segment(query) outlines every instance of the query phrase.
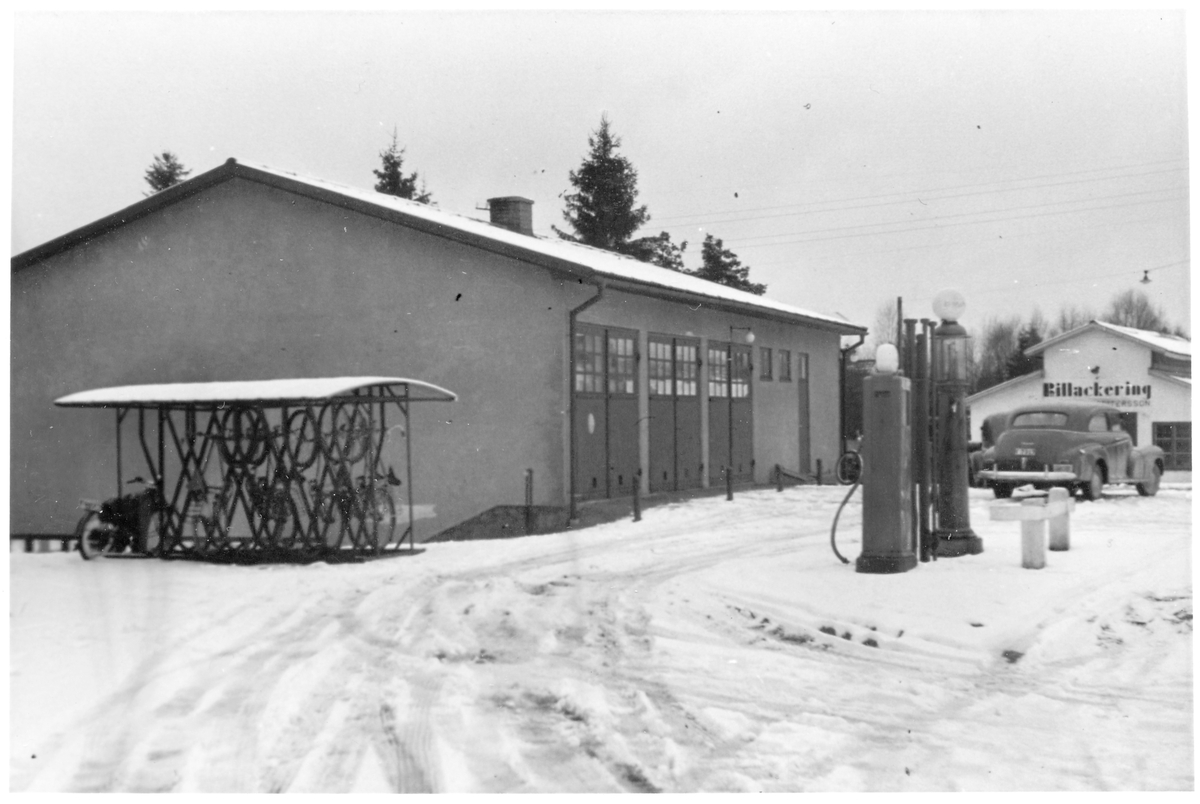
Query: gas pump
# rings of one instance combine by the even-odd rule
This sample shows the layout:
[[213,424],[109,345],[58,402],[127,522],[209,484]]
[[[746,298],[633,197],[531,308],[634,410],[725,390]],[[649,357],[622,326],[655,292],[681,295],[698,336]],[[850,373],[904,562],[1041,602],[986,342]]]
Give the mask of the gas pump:
[[908,571],[917,565],[917,548],[913,520],[914,506],[913,493],[912,428],[910,399],[911,380],[898,374],[898,355],[895,345],[883,344],[876,352],[876,373],[864,377],[862,464],[863,509],[862,526],[862,552],[856,562],[856,571],[868,573],[896,573]]

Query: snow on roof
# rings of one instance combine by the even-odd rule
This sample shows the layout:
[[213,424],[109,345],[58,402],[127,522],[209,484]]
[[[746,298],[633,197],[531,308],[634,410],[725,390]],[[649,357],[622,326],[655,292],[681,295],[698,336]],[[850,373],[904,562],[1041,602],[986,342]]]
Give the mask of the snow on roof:
[[201,407],[216,407],[237,403],[301,403],[307,401],[323,401],[349,396],[360,390],[390,388],[411,401],[451,401],[457,398],[453,392],[419,380],[391,377],[335,377],[246,381],[202,382],[135,385],[94,389],[71,394],[55,400],[56,405],[67,407],[165,407],[176,405],[195,405]]
[[1026,350],[1025,354],[1034,355],[1043,351],[1052,345],[1072,338],[1093,327],[1108,331],[1119,336],[1137,341],[1147,346],[1152,350],[1191,359],[1191,342],[1180,337],[1162,333],[1126,327],[1100,321],[1092,320],[1086,324],[1037,344]]
[[847,322],[843,318],[813,312],[607,251],[561,239],[522,234],[481,220],[446,211],[431,205],[281,170],[257,163],[238,161],[236,164],[409,216],[585,267],[607,277],[733,302],[835,325],[846,331],[863,331],[864,327]]
[[1146,343],[1156,350],[1191,357],[1191,342],[1180,337],[1152,331],[1136,329],[1099,321],[1094,321],[1098,326]]

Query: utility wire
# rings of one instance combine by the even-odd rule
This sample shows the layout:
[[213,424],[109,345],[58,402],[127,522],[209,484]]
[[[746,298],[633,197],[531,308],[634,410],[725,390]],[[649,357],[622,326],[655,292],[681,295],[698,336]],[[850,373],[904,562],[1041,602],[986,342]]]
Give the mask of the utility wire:
[[[1098,228],[1124,226],[1150,222],[1160,222],[1164,220],[1164,215],[1149,216],[1112,223],[1108,222],[1087,224],[1082,226],[1057,227],[1030,232],[1011,233],[1005,236],[1006,241],[1024,237],[1032,237]],[[839,253],[838,257],[851,257],[919,250],[928,250],[948,248],[968,243],[994,242],[990,239],[986,240],[979,237],[970,237],[951,241],[943,240],[938,242],[881,249],[872,249]],[[795,264],[796,258],[785,260],[776,260],[768,262],[755,262],[754,267],[765,267],[787,263]],[[748,246],[749,249],[766,248],[769,244]]]
[[[1019,187],[1004,188],[943,195],[931,195],[922,191],[907,193],[894,193],[849,200],[869,200],[875,198],[891,198],[898,195],[904,196],[893,200],[825,208],[821,207],[769,215],[711,219],[710,215],[722,213],[701,213],[657,219],[658,223],[692,217],[698,220],[664,225],[665,230],[683,228],[701,223],[710,224],[745,222],[828,213],[840,211],[863,209],[918,202],[947,200],[1002,193],[1008,193],[1140,177],[1187,171],[1186,167],[1138,173],[1057,182]],[[807,206],[812,206],[808,204],[791,204],[743,210],[745,212],[767,211]]]
[[[736,246],[740,249],[818,242],[859,237],[889,235],[962,226],[978,225],[1084,212],[1105,210],[1186,199],[1186,194],[1172,198],[1131,202],[1123,204],[1115,204],[1013,216],[976,221],[963,221],[951,223],[939,224],[938,221],[965,215],[982,215],[1022,209],[1033,209],[1043,205],[1016,207],[1006,210],[997,210],[940,217],[926,220],[933,225],[921,226],[913,226],[889,231],[865,232],[765,243],[752,243],[747,240],[725,239],[729,246]],[[786,237],[803,234],[816,234],[865,228],[871,226],[890,226],[897,225],[902,222],[879,223],[819,230],[811,230],[763,237]],[[1081,203],[1075,201],[1063,203]],[[1111,196],[1115,198],[1123,196]]]
[[[1118,165],[1100,168],[1091,168],[1082,170],[1052,173],[988,182],[980,182],[914,191],[918,193],[938,192],[975,187],[984,187],[1001,184],[1089,174],[1105,171],[1112,171],[1148,167],[1188,161],[1187,156],[1179,158]],[[907,191],[899,191],[895,193],[847,198],[811,203],[838,203],[857,200],[868,200],[892,195],[911,194]],[[723,185],[715,189],[750,189],[762,187],[775,187],[782,186],[778,181],[751,185]],[[677,190],[658,193],[655,195],[676,195],[683,194],[696,195],[693,190]],[[673,219],[667,216],[667,220]]]

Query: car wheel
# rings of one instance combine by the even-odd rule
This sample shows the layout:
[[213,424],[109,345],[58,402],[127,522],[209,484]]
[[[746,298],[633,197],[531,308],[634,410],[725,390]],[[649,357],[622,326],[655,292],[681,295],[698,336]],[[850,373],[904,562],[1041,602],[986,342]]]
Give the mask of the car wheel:
[[1151,475],[1150,479],[1135,486],[1140,496],[1149,497],[1155,496],[1159,488],[1161,476],[1160,470],[1155,465],[1151,470]]
[[995,498],[1000,499],[1006,499],[1011,498],[1013,491],[1013,486],[1005,484],[993,484],[992,489]]
[[1084,499],[1091,501],[1099,500],[1103,495],[1103,479],[1102,470],[1097,466],[1093,467],[1090,480],[1084,488]]

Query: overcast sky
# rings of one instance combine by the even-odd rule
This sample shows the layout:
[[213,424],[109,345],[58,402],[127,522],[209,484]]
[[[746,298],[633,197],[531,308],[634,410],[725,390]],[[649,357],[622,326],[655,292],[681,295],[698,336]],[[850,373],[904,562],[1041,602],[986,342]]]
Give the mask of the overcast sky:
[[988,315],[1055,314],[1064,303],[1101,309],[1116,292],[1139,287],[1190,332],[1185,24],[1182,12],[525,13],[18,13],[14,30],[12,253],[16,254],[142,199],[152,155],[171,149],[197,175],[232,157],[368,189],[393,129],[441,208],[475,216],[487,197],[516,194],[533,198],[536,232],[563,225],[561,195],[587,150],[587,137],[605,113],[639,175],[640,198],[653,217],[643,232],[690,241],[688,264],[695,267],[705,233],[722,238],[778,300],[872,326],[880,304],[902,295],[906,314],[929,317],[934,293],[955,286],[968,300],[964,323],[977,328]]

